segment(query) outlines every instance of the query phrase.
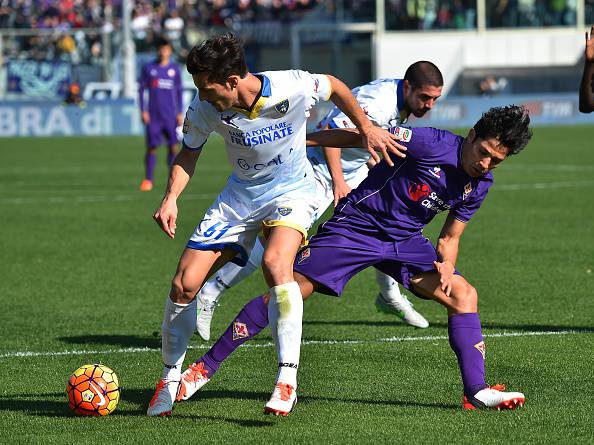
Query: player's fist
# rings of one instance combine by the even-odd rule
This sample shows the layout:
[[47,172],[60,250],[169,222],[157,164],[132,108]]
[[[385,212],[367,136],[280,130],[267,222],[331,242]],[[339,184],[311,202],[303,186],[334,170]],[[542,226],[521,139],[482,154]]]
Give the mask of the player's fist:
[[160,206],[153,215],[154,220],[169,237],[173,239],[175,236],[177,215],[178,211],[175,197],[166,196],[163,200]]
[[150,123],[150,115],[148,111],[143,111],[141,115],[142,119],[144,124],[147,125]]
[[334,198],[334,206],[336,206],[339,200],[346,196],[350,193],[351,189],[347,183],[343,180],[333,180],[332,183]]

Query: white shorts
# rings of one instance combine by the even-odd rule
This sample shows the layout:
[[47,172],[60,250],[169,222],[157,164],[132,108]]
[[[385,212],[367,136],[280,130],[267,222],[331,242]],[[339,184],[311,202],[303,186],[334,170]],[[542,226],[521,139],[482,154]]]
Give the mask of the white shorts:
[[[315,205],[317,206],[317,212],[315,213],[313,221],[317,221],[324,213],[329,206],[333,204],[334,200],[334,196],[331,177],[326,164],[320,164],[313,166],[316,183]],[[346,174],[345,175],[345,181],[352,189],[356,188],[368,175],[369,169],[365,163],[357,169]]]
[[258,233],[263,229],[265,237],[270,228],[277,226],[284,226],[293,228],[303,234],[303,242],[307,237],[307,232],[313,223],[317,208],[314,198],[314,185],[311,176],[303,179],[302,185],[270,199],[264,203],[257,204],[247,193],[242,193],[240,188],[227,185],[217,198],[196,228],[187,245],[188,248],[199,250],[222,250],[226,248],[234,249],[237,253],[231,261],[241,266],[245,265],[257,238]]

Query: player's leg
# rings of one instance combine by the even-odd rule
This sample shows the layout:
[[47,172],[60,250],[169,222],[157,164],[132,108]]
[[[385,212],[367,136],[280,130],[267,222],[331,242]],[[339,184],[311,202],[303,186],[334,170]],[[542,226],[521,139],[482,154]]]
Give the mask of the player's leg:
[[[225,360],[241,345],[258,334],[269,324],[268,317],[268,309],[269,295],[265,294],[257,297],[248,302],[234,319],[223,334],[204,355],[189,366],[182,376],[180,390],[176,400],[187,400],[210,380]],[[304,299],[308,298],[315,290],[315,284],[301,274],[295,274],[295,280],[299,285],[301,293]]]
[[210,328],[214,310],[224,292],[245,279],[260,267],[264,248],[258,237],[245,266],[240,266],[234,263],[230,262],[226,264],[220,269],[206,282],[197,295],[197,314],[196,329],[200,336],[205,340],[210,340]]
[[195,328],[195,296],[202,284],[215,270],[235,256],[236,252],[229,248],[220,251],[198,250],[186,248],[181,257],[172,283],[170,292],[165,304],[164,315],[162,326],[162,355],[164,366],[162,375],[148,409],[147,414],[151,416],[158,416],[169,415],[177,392],[181,375],[181,368],[190,338]]
[[149,191],[153,189],[154,173],[157,158],[156,149],[161,144],[161,135],[158,124],[151,121],[146,127],[146,150],[144,158],[145,172],[145,177],[141,183],[140,188],[141,191]]
[[291,411],[296,401],[297,373],[299,362],[302,325],[303,305],[303,298],[298,284],[293,278],[293,262],[296,254],[304,238],[303,232],[287,226],[275,226],[270,228],[262,262],[263,274],[269,287],[270,300],[268,306],[268,314],[272,336],[277,349],[278,363],[278,371],[274,390],[271,398],[265,408],[265,412],[286,415]]
[[167,166],[170,168],[174,161],[177,154],[178,148],[178,141],[179,143],[178,135],[176,130],[177,126],[176,120],[172,121],[174,122],[169,123],[165,131],[168,144]]
[[523,405],[525,398],[523,394],[518,392],[505,392],[505,387],[501,385],[490,387],[485,383],[485,344],[483,340],[480,320],[477,310],[478,295],[476,289],[472,286],[460,275],[454,275],[451,292],[449,296],[441,290],[440,277],[435,271],[429,271],[414,276],[411,280],[413,290],[421,295],[435,300],[445,306],[448,312],[448,332],[450,345],[457,357],[464,388],[464,400],[463,405],[465,409],[472,409],[484,407],[503,409],[512,409],[519,405]]

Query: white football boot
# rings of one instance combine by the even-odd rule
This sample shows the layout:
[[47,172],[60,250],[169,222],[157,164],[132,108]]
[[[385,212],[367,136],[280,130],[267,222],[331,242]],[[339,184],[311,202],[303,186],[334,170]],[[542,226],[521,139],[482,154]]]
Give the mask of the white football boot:
[[413,304],[403,295],[392,293],[387,293],[387,296],[380,292],[377,297],[375,303],[378,310],[389,313],[394,314],[400,318],[406,323],[412,326],[420,328],[427,328],[429,325],[428,321],[419,313],[413,308]]
[[187,400],[210,380],[208,376],[208,370],[204,369],[204,362],[199,362],[190,364],[188,369],[181,375],[180,387],[176,397],[175,401]]
[[202,339],[206,341],[210,340],[210,335],[211,323],[216,305],[217,305],[216,301],[214,302],[210,302],[203,299],[199,292],[196,297],[197,305],[197,309],[196,330]]
[[264,413],[285,416],[287,416],[291,412],[297,402],[297,397],[296,392],[293,386],[279,381],[276,384],[270,400],[266,403]]
[[171,415],[174,401],[179,385],[179,381],[168,381],[161,379],[158,383],[153,397],[150,402],[147,412],[147,416],[157,416],[162,417]]
[[490,408],[499,410],[504,409],[513,409],[524,406],[525,400],[525,395],[519,392],[504,392],[506,388],[505,385],[499,384],[485,388],[478,392],[471,398],[464,396],[463,403],[463,409],[468,410],[473,410],[483,408]]

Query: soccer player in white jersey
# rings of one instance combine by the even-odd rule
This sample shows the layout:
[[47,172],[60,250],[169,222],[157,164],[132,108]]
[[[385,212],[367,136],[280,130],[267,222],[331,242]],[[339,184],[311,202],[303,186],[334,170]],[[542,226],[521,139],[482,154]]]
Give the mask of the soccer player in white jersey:
[[[407,68],[403,79],[379,79],[351,90],[353,94],[369,119],[377,126],[387,129],[405,123],[411,114],[418,118],[424,116],[433,106],[436,100],[440,97],[443,84],[443,77],[437,66],[427,61],[418,61]],[[332,202],[336,203],[340,199],[345,196],[367,176],[369,163],[373,161],[368,152],[355,148],[308,147],[307,152],[308,158],[313,168],[316,181],[316,193],[311,198],[317,201],[318,208],[315,219],[321,216]],[[241,267],[233,263],[228,263],[206,282],[197,297],[197,330],[202,339],[209,340],[211,322],[214,310],[224,291],[237,284],[260,267],[263,250],[262,244],[257,240],[246,265]],[[428,326],[427,320],[415,310],[406,297],[400,293],[398,285],[394,279],[376,269],[376,277],[380,290],[375,303],[379,309],[396,315],[412,326],[423,328]],[[355,128],[354,124],[338,107],[334,107],[318,124],[318,128]]]
[[305,142],[306,122],[310,109],[317,101],[330,99],[344,111],[364,136],[365,147],[378,160],[377,149],[389,160],[387,149],[401,157],[395,136],[375,126],[369,121],[346,85],[333,77],[294,70],[253,74],[248,72],[241,45],[231,33],[207,40],[190,51],[186,64],[199,91],[186,113],[183,146],[171,169],[165,197],[153,217],[168,237],[174,238],[177,218],[177,200],[193,174],[203,146],[212,131],[219,133],[225,139],[227,155],[234,170],[226,186],[197,227],[180,259],[165,306],[162,333],[163,374],[147,411],[148,416],[170,415],[179,386],[182,366],[189,339],[195,329],[196,315],[195,297],[205,280],[229,260],[244,265],[261,228],[267,240],[262,262],[264,276],[270,288],[269,319],[278,354],[279,370],[274,390],[266,409],[282,409],[281,390],[289,386],[296,389],[301,335],[302,296],[292,273],[293,262],[317,209],[310,198],[315,191],[315,182],[311,165],[306,158]]

